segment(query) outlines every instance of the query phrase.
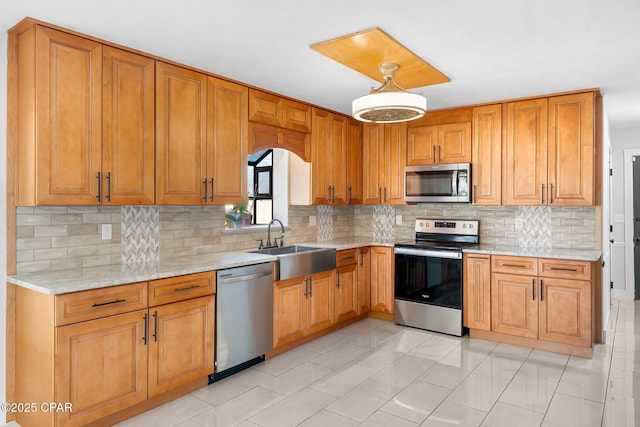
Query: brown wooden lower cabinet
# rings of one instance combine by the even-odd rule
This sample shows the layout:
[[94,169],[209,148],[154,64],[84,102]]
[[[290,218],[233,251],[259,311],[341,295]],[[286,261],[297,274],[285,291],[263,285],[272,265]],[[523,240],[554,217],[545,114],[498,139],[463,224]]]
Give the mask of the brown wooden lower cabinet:
[[[147,403],[149,399],[163,398],[163,394],[183,388],[185,393],[194,389],[193,383],[205,384],[214,367],[215,300],[215,274],[207,273],[213,281],[208,288],[209,295],[192,298],[187,294],[177,294],[169,303],[146,308],[149,289],[155,289],[156,281],[123,285],[59,295],[49,295],[16,286],[16,400],[22,402],[48,402],[71,403],[72,411],[49,411],[19,412],[16,421],[24,426],[82,426]],[[179,289],[194,280],[191,274],[170,279]],[[167,283],[165,279],[157,282],[164,287]],[[196,276],[202,280],[202,274]]]
[[[147,309],[133,312],[82,322],[56,328],[57,355],[55,361],[55,375],[56,395],[50,401],[69,402],[72,406],[73,412],[57,412],[56,417],[56,426],[80,426],[147,400],[147,347],[143,340],[146,327]],[[18,418],[21,425],[48,425],[23,423],[19,414]]]
[[364,247],[359,249],[357,253],[358,261],[357,277],[358,289],[358,310],[357,314],[362,315],[368,313],[371,308],[371,275],[370,266],[371,262],[370,247]]
[[464,300],[463,321],[465,327],[487,330],[491,330],[491,272],[490,255],[465,254],[463,254],[464,264],[463,272],[464,276],[463,295]]
[[[464,307],[466,325],[472,330],[471,336],[499,340],[568,353],[591,354],[579,348],[590,350],[593,343],[595,285],[596,279],[596,262],[509,256],[465,254]],[[512,341],[506,337],[516,337]]]
[[205,378],[214,371],[214,334],[215,330],[214,295],[202,297],[155,307],[149,309],[148,368],[149,397],[157,395],[178,387],[200,378]]
[[278,347],[334,325],[334,291],[333,278],[334,270],[302,277],[274,282],[274,348]]
[[381,247],[375,246],[370,248],[371,266],[371,311],[393,314],[394,310],[394,254],[393,247]]

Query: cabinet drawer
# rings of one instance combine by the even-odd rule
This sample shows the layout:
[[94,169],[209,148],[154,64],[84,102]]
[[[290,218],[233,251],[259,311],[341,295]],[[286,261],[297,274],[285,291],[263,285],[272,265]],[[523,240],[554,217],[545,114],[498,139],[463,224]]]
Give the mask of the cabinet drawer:
[[587,261],[555,260],[557,259],[538,259],[539,276],[543,277],[560,278],[583,280],[590,281],[591,279],[591,263]]
[[357,249],[351,249],[347,250],[336,251],[336,267],[346,266],[353,265],[357,263]]
[[79,322],[147,308],[147,281],[130,284],[77,292],[55,296],[55,314],[57,326],[65,325]]
[[212,294],[214,294],[216,285],[215,280],[215,272],[206,272],[150,281],[149,284],[149,305],[150,307]]
[[538,267],[537,258],[510,256],[491,256],[491,269],[492,273],[501,273],[525,275],[538,275]]

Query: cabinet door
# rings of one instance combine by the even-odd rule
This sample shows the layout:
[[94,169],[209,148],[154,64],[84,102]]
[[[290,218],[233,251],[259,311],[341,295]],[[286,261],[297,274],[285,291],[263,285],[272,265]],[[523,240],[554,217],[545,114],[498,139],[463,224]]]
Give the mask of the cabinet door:
[[102,203],[121,205],[154,204],[155,196],[155,60],[106,46],[103,46],[103,117],[102,170],[103,176]]
[[283,99],[278,96],[254,89],[249,90],[249,120],[269,125],[281,127],[283,123]]
[[591,315],[592,311],[591,302],[591,282],[575,280],[540,278],[540,300],[539,339],[561,343],[586,347],[591,347]]
[[472,147],[472,167],[473,203],[477,205],[501,205],[502,199],[502,109],[500,104],[473,108]]
[[331,204],[345,204],[348,198],[347,191],[347,119],[343,116],[332,114],[330,116],[330,138],[329,145],[330,149],[329,174],[330,177],[329,182],[332,187],[331,194]]
[[331,326],[334,324],[334,298],[333,270],[315,274],[309,277],[309,292],[307,316],[307,326],[306,335],[311,334]]
[[507,103],[507,123],[505,153],[505,205],[547,205],[547,98]]
[[311,132],[312,127],[312,108],[305,104],[286,99],[283,99],[282,103],[283,115],[282,125],[284,128],[307,133]]
[[56,401],[72,403],[74,412],[57,412],[57,425],[80,426],[143,401],[147,400],[147,347],[145,343],[146,320],[147,309],[56,328],[57,355],[55,361]]
[[530,276],[523,276],[503,274],[492,274],[491,283],[491,331],[524,337],[533,338],[538,338],[538,311],[537,278]]
[[209,201],[218,204],[242,204],[247,202],[247,142],[248,134],[247,105],[248,87],[228,82],[217,78],[208,77],[207,112],[207,161],[208,193]]
[[28,158],[36,158],[35,170],[28,171],[36,180],[36,192],[35,203],[39,205],[98,205],[98,174],[101,168],[102,148],[101,122],[102,118],[102,44],[54,30],[36,26],[35,73],[36,77],[35,86],[36,123],[37,135],[35,153],[22,153]]
[[275,348],[298,339],[304,337],[306,325],[306,310],[308,295],[308,281],[303,278],[292,279],[274,282],[274,335],[273,339]]
[[438,126],[423,126],[421,127],[409,128],[407,132],[407,165],[424,165],[437,163],[437,150]]
[[196,72],[160,62],[156,62],[156,204],[205,204],[206,157],[205,153],[206,141],[207,76]]
[[370,312],[371,306],[371,262],[370,247],[358,249],[358,269],[357,273],[358,289],[358,315]]
[[363,185],[362,144],[362,123],[350,118],[347,123],[347,199],[346,204],[361,204],[363,199]]
[[314,108],[313,113],[312,154],[312,196],[313,204],[329,204],[331,199],[331,193],[330,188],[331,184],[330,165],[332,157],[332,148],[330,144],[331,132],[331,120],[330,113],[326,111]]
[[404,199],[404,169],[406,165],[407,141],[407,127],[406,122],[385,125],[385,144],[386,150],[384,160],[384,168],[385,184],[383,190],[383,203],[396,205],[405,204]]
[[464,302],[464,326],[471,328],[486,330],[491,330],[491,270],[490,257],[487,255],[470,255],[464,254],[464,286],[463,290]]
[[438,126],[438,163],[467,163],[471,162],[471,123],[453,123]]
[[363,123],[363,204],[378,204],[382,203],[382,190],[384,179],[383,172],[384,174],[383,166],[385,154],[384,133],[384,125],[378,124]]
[[214,371],[214,344],[215,322],[214,295],[208,296],[155,307],[149,310],[149,398],[199,379],[204,379]]
[[549,131],[548,162],[549,204],[571,206],[592,206],[594,202],[594,174],[595,170],[594,141],[594,92],[580,94],[568,95],[549,98]]
[[394,309],[394,263],[393,248],[389,247],[373,247],[370,249],[371,259],[371,311],[389,313],[393,313]]
[[358,287],[357,272],[358,268],[357,264],[341,267],[336,270],[335,309],[335,319],[336,323],[357,316],[358,308]]

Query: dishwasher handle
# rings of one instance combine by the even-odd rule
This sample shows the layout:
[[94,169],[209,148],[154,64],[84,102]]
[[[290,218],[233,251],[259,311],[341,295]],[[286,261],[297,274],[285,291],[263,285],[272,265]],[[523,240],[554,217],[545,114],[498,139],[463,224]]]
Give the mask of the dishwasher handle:
[[219,275],[219,282],[224,283],[239,282],[252,280],[268,276],[272,276],[273,272],[271,270],[266,272],[257,273],[245,275],[235,276],[234,277],[232,273],[222,274]]

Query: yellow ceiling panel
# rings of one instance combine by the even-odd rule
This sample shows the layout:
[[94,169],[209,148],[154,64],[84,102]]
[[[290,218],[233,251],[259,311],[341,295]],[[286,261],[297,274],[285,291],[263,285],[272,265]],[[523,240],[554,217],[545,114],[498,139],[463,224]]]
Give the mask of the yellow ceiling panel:
[[449,82],[449,78],[387,34],[378,27],[370,29],[326,41],[313,44],[310,47],[318,52],[371,78],[382,83],[383,79],[377,65],[384,63],[399,63],[400,67],[394,79],[398,85],[406,89]]

